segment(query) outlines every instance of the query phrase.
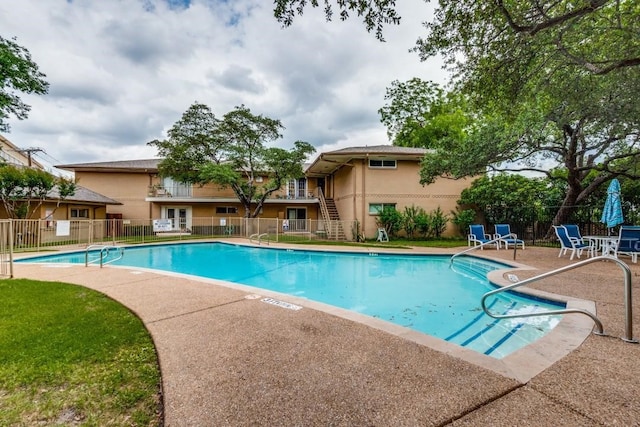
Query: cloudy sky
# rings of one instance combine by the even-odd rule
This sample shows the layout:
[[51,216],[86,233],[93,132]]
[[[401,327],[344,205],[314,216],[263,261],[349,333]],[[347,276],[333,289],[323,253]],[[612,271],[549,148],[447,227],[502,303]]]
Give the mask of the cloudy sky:
[[29,118],[23,121],[10,119],[11,132],[3,135],[21,148],[39,147],[46,151],[36,158],[50,164],[121,160],[156,157],[156,151],[145,142],[164,138],[167,131],[195,101],[208,105],[218,118],[242,103],[254,113],[281,120],[286,129],[277,145],[286,148],[296,140],[309,141],[319,152],[351,146],[389,144],[377,110],[384,105],[385,90],[393,80],[406,81],[414,76],[444,84],[447,78],[438,61],[420,62],[417,54],[408,51],[424,32],[422,22],[430,17],[429,5],[421,0],[399,2],[398,9],[402,17],[402,25],[385,28],[386,43],[379,43],[358,18],[326,23],[321,9],[309,9],[288,28],[282,28],[273,16],[273,3],[263,0],[0,0],[0,35],[6,38],[16,37],[18,44],[28,49],[51,85],[47,96],[22,96],[32,108]]

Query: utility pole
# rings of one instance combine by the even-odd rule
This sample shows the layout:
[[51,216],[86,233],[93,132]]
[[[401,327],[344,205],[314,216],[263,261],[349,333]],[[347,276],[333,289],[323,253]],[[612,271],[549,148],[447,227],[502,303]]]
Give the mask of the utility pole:
[[44,152],[44,150],[40,148],[36,148],[32,147],[33,148],[29,148],[16,150],[18,152],[27,154],[28,162],[28,167],[32,167],[32,153],[40,152]]

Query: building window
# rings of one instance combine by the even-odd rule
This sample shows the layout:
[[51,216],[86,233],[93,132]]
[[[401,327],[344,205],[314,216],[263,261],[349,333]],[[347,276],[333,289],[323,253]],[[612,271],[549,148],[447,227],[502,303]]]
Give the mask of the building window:
[[236,214],[238,210],[237,207],[232,207],[222,206],[220,207],[216,207],[216,214]]
[[372,168],[395,168],[397,167],[396,160],[388,160],[374,159],[370,159],[369,162],[369,167]]
[[370,203],[369,206],[369,214],[372,215],[378,215],[382,210],[387,209],[396,209],[396,204],[394,203]]
[[89,218],[89,210],[87,209],[76,209],[72,208],[70,212],[71,219],[72,218]]
[[192,185],[176,181],[169,177],[164,177],[162,184],[164,191],[161,196],[176,197],[192,197]]
[[291,199],[306,198],[307,196],[307,178],[300,178],[298,179],[293,179],[288,182],[287,189],[287,197]]

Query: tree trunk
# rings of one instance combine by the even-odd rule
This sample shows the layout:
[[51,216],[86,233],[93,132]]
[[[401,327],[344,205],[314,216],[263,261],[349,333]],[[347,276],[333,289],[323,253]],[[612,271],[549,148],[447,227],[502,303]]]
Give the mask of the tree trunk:
[[570,186],[564,199],[562,204],[556,213],[552,222],[552,226],[550,226],[545,236],[545,239],[550,240],[555,236],[553,225],[559,225],[567,222],[568,219],[575,209],[576,202],[580,189],[575,189]]

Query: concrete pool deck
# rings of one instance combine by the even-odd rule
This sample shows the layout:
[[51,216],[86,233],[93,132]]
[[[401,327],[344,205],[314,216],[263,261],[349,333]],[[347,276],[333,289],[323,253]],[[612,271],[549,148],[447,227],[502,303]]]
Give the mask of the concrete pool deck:
[[[595,425],[639,425],[640,415],[640,345],[626,343],[619,338],[624,335],[624,275],[615,262],[600,261],[532,284],[529,288],[595,302],[598,317],[603,321],[606,336],[581,335],[586,324],[589,331],[594,323],[584,315],[572,314],[577,337],[561,335],[506,365],[434,339],[374,320],[369,324],[361,317],[315,303],[265,291],[177,275],[162,274],[142,269],[53,266],[15,264],[13,276],[75,283],[103,292],[133,310],[144,322],[155,342],[162,372],[165,426],[319,425],[354,426],[479,425]],[[516,254],[519,270],[510,272],[521,279],[577,262],[557,257],[558,249],[530,247]],[[640,265],[630,263],[634,284],[634,327],[640,328],[638,281]],[[512,262],[513,251],[486,249],[472,254]],[[263,302],[256,295],[273,297],[304,307],[298,311]],[[460,250],[414,249],[410,253],[453,253]],[[551,354],[539,360],[535,353]],[[379,252],[396,252],[400,250],[374,249]],[[313,249],[338,249],[318,246]]]

